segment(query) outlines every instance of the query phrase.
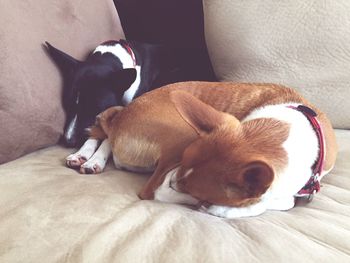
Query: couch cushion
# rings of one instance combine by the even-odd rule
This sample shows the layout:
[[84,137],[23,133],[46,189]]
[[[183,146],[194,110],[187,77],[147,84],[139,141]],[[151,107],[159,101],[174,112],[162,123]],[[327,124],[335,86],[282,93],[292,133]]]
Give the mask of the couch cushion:
[[128,173],[116,170],[111,161],[101,175],[82,175],[64,166],[64,159],[71,151],[57,146],[38,151],[14,161],[0,166],[0,262],[170,262],[349,262],[350,244],[350,165],[348,158],[350,151],[350,131],[337,130],[336,133],[340,148],[338,159],[334,170],[322,180],[322,188],[312,202],[306,204],[300,203],[288,212],[268,211],[259,217],[230,220],[222,219],[195,211],[185,206],[161,203],[154,201],[140,201],[136,195],[148,179],[148,175]]
[[281,3],[271,0],[222,0],[218,1],[204,0],[205,26],[206,39],[209,52],[215,72],[220,80],[243,82],[271,82],[283,84],[297,89],[307,98],[327,113],[336,127],[350,128],[350,109],[349,105],[350,93],[350,26],[350,2],[346,0],[335,1],[331,0],[319,1],[310,1],[298,0]]
[[44,51],[42,44],[46,40],[76,57],[82,59],[94,46],[107,39],[118,39],[124,37],[117,13],[112,0],[72,1],[68,0],[32,1],[13,0],[12,1],[2,1],[0,12],[0,143],[0,163],[6,162],[26,153],[45,146],[56,143],[63,129],[64,121],[64,113],[61,103],[62,82],[58,70]]
[[115,5],[117,6],[124,32],[128,39],[136,40],[141,42],[162,44],[171,47],[181,48],[181,50],[174,51],[176,56],[182,60],[186,65],[186,76],[184,80],[200,80],[215,81],[216,79],[210,61],[205,43],[204,32],[204,25],[202,0],[146,0],[114,0]]

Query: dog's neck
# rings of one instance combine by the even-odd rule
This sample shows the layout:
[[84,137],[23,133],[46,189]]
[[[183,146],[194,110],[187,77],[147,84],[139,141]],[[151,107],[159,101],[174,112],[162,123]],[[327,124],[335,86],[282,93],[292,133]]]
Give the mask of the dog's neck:
[[126,46],[125,42],[116,42],[112,44],[101,45],[96,48],[93,53],[99,52],[102,54],[107,53],[111,53],[120,59],[123,69],[130,68],[135,68],[137,72],[136,78],[130,87],[124,94],[122,100],[123,104],[126,105],[132,101],[135,96],[139,86],[141,82],[141,68],[138,64],[134,53],[129,45]]
[[[275,179],[266,194],[279,198],[296,195],[300,189],[300,186],[306,184],[313,171],[312,167],[318,157],[319,143],[313,127],[305,116],[300,112],[287,106],[292,106],[297,107],[300,103],[285,103],[287,104],[268,105],[254,110],[242,120],[237,137],[240,141],[236,143],[241,146],[241,150],[240,154],[250,154],[247,152],[252,152],[251,149],[244,150],[245,145],[251,147],[258,149],[259,153],[265,159],[273,166],[275,173]],[[166,177],[174,178],[173,174],[180,169],[178,167],[167,173]],[[173,179],[172,186],[174,191],[178,190],[176,184]],[[162,184],[161,188],[163,192],[169,185]],[[292,165],[296,163],[300,164],[298,166]],[[287,132],[287,137],[283,134]],[[159,195],[157,198],[163,199]],[[185,171],[184,176],[187,176]]]
[[[319,143],[313,127],[305,116],[300,112],[287,106],[292,106],[297,107],[299,103],[285,103],[287,104],[272,105],[266,106],[255,110],[244,119],[243,122],[254,119],[261,118],[273,118],[289,124],[289,134],[287,139],[282,145],[287,155],[288,161],[287,165],[281,170],[277,171],[274,182],[271,187],[270,191],[274,192],[274,195],[295,195],[300,190],[300,186],[306,183],[312,174],[312,167],[318,157],[319,147]],[[298,166],[292,165],[298,163]]]

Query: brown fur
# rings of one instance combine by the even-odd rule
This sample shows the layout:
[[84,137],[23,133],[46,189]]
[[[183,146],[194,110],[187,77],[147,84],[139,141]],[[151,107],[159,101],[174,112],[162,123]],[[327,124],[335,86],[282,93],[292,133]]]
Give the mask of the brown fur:
[[[326,142],[326,156],[325,171],[334,165],[337,149],[334,133],[329,121],[324,114],[291,89],[273,84],[245,84],[202,82],[184,82],[166,86],[148,93],[138,98],[122,110],[112,113],[104,112],[98,123],[92,130],[94,137],[107,136],[111,144],[113,153],[125,165],[148,168],[156,167],[155,171],[141,192],[139,197],[152,200],[154,192],[164,180],[164,175],[171,168],[181,163],[181,168],[178,174],[180,190],[187,192],[201,200],[223,205],[241,206],[256,202],[272,182],[275,172],[284,167],[287,161],[286,154],[281,146],[288,136],[289,128],[287,124],[273,119],[260,119],[241,123],[239,122],[253,110],[265,105],[295,102],[304,104],[316,111],[324,131]],[[181,179],[184,172],[190,168],[195,170],[188,179]]]

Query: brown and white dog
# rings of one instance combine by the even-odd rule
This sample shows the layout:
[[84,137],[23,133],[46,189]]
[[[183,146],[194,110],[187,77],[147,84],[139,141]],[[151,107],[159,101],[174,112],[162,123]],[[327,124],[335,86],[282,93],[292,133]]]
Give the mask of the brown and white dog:
[[[140,199],[154,199],[166,202],[182,203],[201,206],[201,210],[217,216],[232,218],[258,215],[269,209],[274,210],[287,210],[293,207],[297,196],[311,195],[319,190],[319,180],[333,168],[337,153],[337,147],[333,129],[326,115],[312,105],[295,91],[282,86],[270,84],[245,84],[202,82],[183,82],[169,85],[150,92],[138,98],[125,108],[113,107],[100,114],[96,124],[91,130],[90,139],[75,155],[75,159],[82,160],[81,173],[97,173],[102,171],[108,158],[108,153],[112,150],[114,162],[117,168],[138,172],[154,172],[139,194]],[[103,140],[100,148],[96,151],[96,140]],[[89,141],[93,141],[93,147],[89,147]],[[88,165],[82,163],[87,160]]]

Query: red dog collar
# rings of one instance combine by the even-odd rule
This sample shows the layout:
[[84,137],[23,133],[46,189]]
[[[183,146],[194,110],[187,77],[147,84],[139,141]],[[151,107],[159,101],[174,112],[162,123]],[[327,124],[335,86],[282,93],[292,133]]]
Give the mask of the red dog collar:
[[319,143],[319,155],[318,159],[315,163],[312,168],[313,172],[310,178],[305,185],[295,196],[298,197],[307,197],[310,201],[315,193],[319,192],[320,188],[320,177],[322,173],[324,167],[325,155],[325,143],[324,136],[321,125],[317,119],[317,115],[315,111],[308,107],[303,105],[296,106],[298,107],[292,106],[288,106],[288,108],[294,109],[304,114],[306,118],[307,118],[314,129],[318,139]]

